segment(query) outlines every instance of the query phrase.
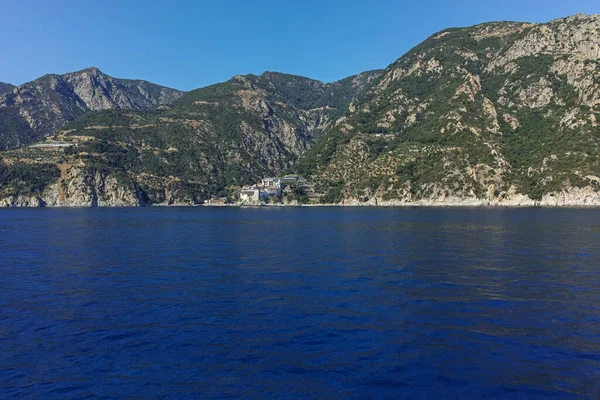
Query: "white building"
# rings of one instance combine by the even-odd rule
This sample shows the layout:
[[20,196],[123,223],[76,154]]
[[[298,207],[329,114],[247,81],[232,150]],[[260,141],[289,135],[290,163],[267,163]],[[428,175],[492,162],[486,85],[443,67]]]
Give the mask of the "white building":
[[257,202],[261,199],[260,193],[261,191],[257,188],[249,188],[242,190],[240,194],[240,200],[243,202]]
[[262,184],[264,188],[281,188],[281,179],[279,178],[274,178],[270,177],[268,178],[263,178],[262,180]]
[[270,192],[267,190],[262,190],[255,186],[250,187],[245,187],[240,193],[240,201],[244,202],[255,203],[261,201],[267,201],[269,197]]

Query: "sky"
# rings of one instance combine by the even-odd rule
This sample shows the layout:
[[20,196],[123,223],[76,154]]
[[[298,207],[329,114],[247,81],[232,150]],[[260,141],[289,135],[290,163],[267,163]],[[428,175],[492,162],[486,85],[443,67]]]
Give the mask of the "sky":
[[384,68],[432,34],[446,28],[468,26],[484,22],[508,20],[534,22],[544,22],[582,12],[588,14],[600,13],[600,0],[415,0],[411,1],[393,0],[194,0],[0,0],[1,17],[0,32],[0,81],[18,84],[30,81],[48,73],[65,73],[93,66],[114,77],[142,79],[182,90],[188,90],[227,80],[235,75],[268,71],[278,71],[330,82],[367,70]]

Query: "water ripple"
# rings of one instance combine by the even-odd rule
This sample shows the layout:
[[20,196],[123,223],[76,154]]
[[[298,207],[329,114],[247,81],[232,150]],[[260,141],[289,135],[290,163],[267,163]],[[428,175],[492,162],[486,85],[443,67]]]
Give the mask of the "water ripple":
[[596,398],[600,393],[600,218],[596,210],[392,209],[168,209],[0,210],[0,398],[261,398],[265,397],[356,398]]

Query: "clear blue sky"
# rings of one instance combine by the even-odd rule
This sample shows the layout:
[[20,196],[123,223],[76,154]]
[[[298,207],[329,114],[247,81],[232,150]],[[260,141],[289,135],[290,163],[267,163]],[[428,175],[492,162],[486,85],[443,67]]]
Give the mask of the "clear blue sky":
[[266,70],[297,74],[325,81],[333,81],[362,71],[385,67],[431,34],[449,27],[467,26],[487,21],[510,20],[541,22],[582,12],[587,14],[600,13],[600,0],[415,0],[411,1],[391,0],[219,0],[207,1],[195,0],[2,0],[0,32],[0,81],[18,84],[29,81],[47,73],[63,73],[94,66],[115,77],[143,79],[183,90],[187,90],[226,80],[237,74],[260,73]]

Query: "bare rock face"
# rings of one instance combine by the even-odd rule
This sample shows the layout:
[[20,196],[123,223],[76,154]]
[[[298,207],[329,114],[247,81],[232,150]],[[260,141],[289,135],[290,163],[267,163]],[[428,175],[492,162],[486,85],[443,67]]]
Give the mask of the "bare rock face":
[[42,207],[46,205],[40,197],[36,196],[28,196],[16,195],[0,199],[0,207],[4,208],[21,207]]
[[171,103],[181,96],[182,92],[138,80],[116,79],[105,74],[96,68],[89,68],[82,71],[60,75],[47,75],[34,81],[21,85],[0,97],[0,149],[13,148],[28,144],[53,134],[67,123],[91,111],[118,109],[136,110],[152,108]]
[[563,55],[579,60],[598,60],[600,56],[600,15],[589,15],[579,14],[571,17],[557,19],[547,24],[534,25],[524,37],[514,42],[507,51],[497,57],[489,64],[488,69],[502,68],[518,58],[542,54]]
[[61,175],[57,182],[47,188],[42,196],[45,206],[71,206],[80,207],[113,206],[142,206],[147,204],[144,195],[137,184],[125,178],[107,174],[99,171],[95,171],[80,167],[68,165],[61,165]]
[[0,199],[0,207],[114,207],[127,206],[134,207],[148,205],[144,194],[136,183],[121,180],[115,176],[107,175],[101,172],[92,172],[83,168],[61,165],[61,177],[55,182],[47,187],[41,195],[15,195]]

